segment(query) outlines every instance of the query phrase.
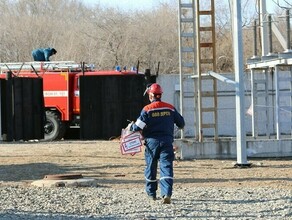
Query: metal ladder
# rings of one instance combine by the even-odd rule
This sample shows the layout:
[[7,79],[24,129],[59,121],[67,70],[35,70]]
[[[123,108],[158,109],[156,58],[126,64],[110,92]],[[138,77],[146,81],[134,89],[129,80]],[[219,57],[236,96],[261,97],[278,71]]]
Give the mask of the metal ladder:
[[[195,115],[195,137],[201,142],[203,142],[204,130],[208,129],[212,129],[214,138],[216,141],[218,138],[218,129],[217,106],[217,80],[208,74],[203,74],[209,71],[216,72],[216,56],[215,33],[215,11],[214,0],[209,0],[209,8],[206,10],[202,10],[201,7],[200,2],[204,2],[204,7],[206,3],[206,0],[191,0],[187,1],[179,0],[179,19],[180,57],[180,69],[181,81],[183,81],[186,74],[192,73],[195,80],[194,102],[195,108],[194,107]],[[209,21],[206,27],[201,20],[206,17]],[[183,105],[183,101],[181,101],[181,106]],[[183,88],[183,83],[180,87]]]
[[[197,73],[198,77],[197,79],[198,101],[198,121],[199,141],[202,142],[203,140],[205,130],[213,130],[214,141],[218,140],[218,129],[217,106],[217,80],[207,74],[203,74],[203,72],[212,71],[216,72],[216,50],[215,23],[215,0],[209,0],[209,2],[201,0],[197,0],[195,5],[197,18],[196,32],[197,34]],[[202,2],[204,5],[199,4]]]
[[[180,110],[183,116],[188,115],[187,111],[196,112],[196,103],[194,106],[194,99],[195,95],[192,90],[188,88],[188,79],[190,75],[194,75],[196,71],[196,52],[195,19],[195,13],[194,0],[179,0],[179,10],[178,14],[179,26],[179,53],[180,87]],[[186,130],[186,127],[194,128],[196,129],[196,119],[197,118],[193,117],[194,123],[190,120],[186,120],[186,125],[184,130]],[[185,135],[183,130],[181,135],[182,139]],[[191,90],[192,95],[185,95],[191,93],[186,90]]]

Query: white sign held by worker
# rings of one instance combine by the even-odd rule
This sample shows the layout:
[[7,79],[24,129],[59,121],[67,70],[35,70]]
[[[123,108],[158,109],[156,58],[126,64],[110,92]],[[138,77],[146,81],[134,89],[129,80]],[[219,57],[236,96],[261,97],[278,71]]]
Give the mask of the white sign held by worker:
[[120,142],[121,153],[124,155],[125,154],[131,154],[132,156],[136,154],[137,153],[141,152],[142,142],[142,136],[140,132],[133,132],[126,129],[122,129],[122,132]]

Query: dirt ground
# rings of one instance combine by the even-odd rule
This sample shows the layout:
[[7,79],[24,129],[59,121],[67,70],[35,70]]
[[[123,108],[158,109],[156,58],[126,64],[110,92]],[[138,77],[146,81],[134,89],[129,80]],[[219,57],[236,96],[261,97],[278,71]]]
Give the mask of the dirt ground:
[[[143,151],[133,156],[121,154],[118,141],[70,141],[48,142],[0,142],[0,186],[7,185],[15,185],[28,186],[32,181],[43,179],[45,175],[60,174],[82,174],[83,176],[97,179],[98,185],[106,187],[124,188],[143,187],[144,183],[144,158]],[[186,160],[175,161],[174,169],[175,175],[175,187],[260,187],[283,188],[292,189],[292,163],[291,158],[256,158],[258,159],[247,159],[252,164],[251,168],[235,168],[236,159],[232,160]]]

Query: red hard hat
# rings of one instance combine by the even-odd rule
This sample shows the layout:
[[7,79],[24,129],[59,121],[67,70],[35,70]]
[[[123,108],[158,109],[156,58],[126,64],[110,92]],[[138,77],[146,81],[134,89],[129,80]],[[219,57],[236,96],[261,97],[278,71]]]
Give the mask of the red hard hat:
[[163,93],[162,89],[160,85],[156,83],[152,84],[148,89],[147,91],[148,95],[149,93],[158,94],[162,94]]

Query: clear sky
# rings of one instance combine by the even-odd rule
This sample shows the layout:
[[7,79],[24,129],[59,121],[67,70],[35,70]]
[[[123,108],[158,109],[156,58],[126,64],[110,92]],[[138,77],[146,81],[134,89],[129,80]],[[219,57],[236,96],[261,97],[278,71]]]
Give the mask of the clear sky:
[[[81,0],[84,2],[89,5],[93,5],[98,3],[103,6],[106,7],[110,6],[111,7],[115,7],[127,10],[132,10],[130,9],[137,10],[150,9],[154,7],[160,3],[158,2],[176,2],[176,0]],[[276,5],[273,1],[278,2],[282,5],[284,5],[284,0],[266,0],[267,7],[267,11],[272,14]],[[224,0],[227,1],[229,0]]]

